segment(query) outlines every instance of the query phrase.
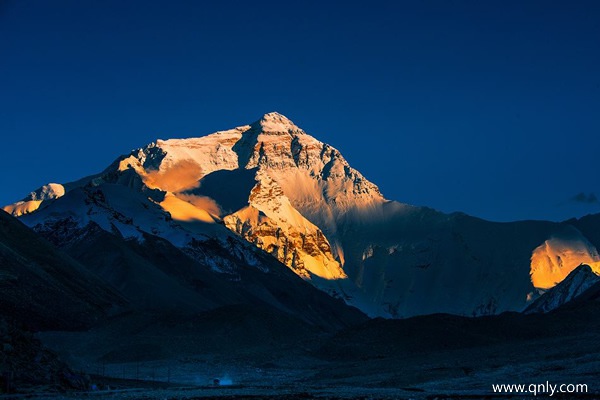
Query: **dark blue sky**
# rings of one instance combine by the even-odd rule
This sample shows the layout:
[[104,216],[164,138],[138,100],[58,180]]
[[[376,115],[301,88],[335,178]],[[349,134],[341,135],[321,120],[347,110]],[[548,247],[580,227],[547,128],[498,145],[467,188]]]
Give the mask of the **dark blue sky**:
[[101,170],[117,156],[159,138],[198,136],[254,121],[268,111],[283,113],[311,134],[341,150],[350,163],[378,186],[388,198],[418,205],[427,205],[447,212],[458,210],[493,220],[536,218],[559,219],[600,205],[592,201],[580,210],[563,203],[580,192],[600,194],[598,155],[600,140],[600,1],[457,1],[323,2],[138,1],[0,1],[0,131],[2,136],[0,204],[13,202],[44,183],[69,181]]

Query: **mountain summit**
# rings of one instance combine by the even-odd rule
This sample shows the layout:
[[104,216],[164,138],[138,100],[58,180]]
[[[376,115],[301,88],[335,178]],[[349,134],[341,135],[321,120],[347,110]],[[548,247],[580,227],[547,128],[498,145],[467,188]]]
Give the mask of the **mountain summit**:
[[255,129],[266,133],[291,134],[299,132],[305,133],[301,129],[285,116],[276,112],[271,112],[263,115],[263,117],[252,125]]
[[125,240],[147,241],[148,235],[160,237],[220,273],[236,277],[238,266],[228,257],[213,257],[206,252],[207,243],[217,243],[244,263],[261,268],[261,264],[247,247],[269,254],[305,280],[334,296],[340,297],[371,315],[398,317],[441,312],[468,315],[492,314],[508,310],[520,310],[583,262],[600,269],[594,234],[589,224],[576,221],[557,223],[528,221],[504,224],[492,223],[461,214],[444,214],[425,207],[416,207],[385,199],[377,187],[351,166],[337,149],[312,137],[283,115],[273,112],[250,124],[196,138],[159,140],[119,158],[101,173],[71,183],[43,188],[5,209],[36,230],[47,232],[60,224],[66,238],[73,235],[67,231],[92,224]]

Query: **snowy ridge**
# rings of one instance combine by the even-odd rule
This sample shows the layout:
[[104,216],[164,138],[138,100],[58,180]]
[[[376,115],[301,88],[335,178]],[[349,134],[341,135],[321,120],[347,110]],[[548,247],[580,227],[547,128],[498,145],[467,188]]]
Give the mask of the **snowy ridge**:
[[536,313],[545,313],[554,310],[563,305],[575,299],[596,283],[600,282],[600,276],[588,265],[582,264],[576,268],[563,280],[557,285],[550,289],[523,311],[527,314]]
[[56,199],[64,195],[65,193],[65,189],[62,185],[55,183],[50,183],[32,192],[22,200],[13,204],[3,207],[3,210],[12,215],[17,217],[26,214],[33,212],[39,208],[44,201]]

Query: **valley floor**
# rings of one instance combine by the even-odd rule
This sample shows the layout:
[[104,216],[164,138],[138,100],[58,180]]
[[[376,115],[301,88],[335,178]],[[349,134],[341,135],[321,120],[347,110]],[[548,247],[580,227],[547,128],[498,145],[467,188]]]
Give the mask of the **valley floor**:
[[[87,364],[87,370],[91,375],[99,390],[94,392],[53,395],[35,395],[37,399],[166,399],[419,399],[455,399],[534,398],[533,394],[494,393],[493,384],[543,384],[582,383],[588,385],[588,393],[562,395],[537,392],[535,398],[600,398],[600,384],[596,381],[600,370],[600,333],[590,332],[581,334],[521,341],[508,340],[496,344],[439,351],[403,354],[392,351],[388,354],[374,354],[356,359],[341,359],[313,351],[322,344],[316,344],[314,349],[300,349],[280,348],[274,354],[272,348],[255,349],[250,352],[228,354],[221,357],[217,354],[180,358],[175,361],[158,361],[94,364]],[[358,347],[369,344],[353,343],[355,353],[362,353]],[[224,386],[212,387],[213,379],[219,379]]]

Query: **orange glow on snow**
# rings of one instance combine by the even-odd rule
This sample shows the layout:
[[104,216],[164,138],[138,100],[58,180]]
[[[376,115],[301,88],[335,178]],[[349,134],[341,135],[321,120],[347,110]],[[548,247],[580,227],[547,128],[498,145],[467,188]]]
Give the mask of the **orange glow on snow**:
[[190,194],[180,194],[176,194],[176,197],[182,200],[191,204],[195,207],[206,211],[210,214],[214,216],[220,217],[221,213],[221,210],[218,204],[213,199],[209,197]]
[[199,181],[203,176],[201,167],[192,160],[182,160],[168,167],[167,169],[155,171],[146,171],[143,177],[144,183],[151,188],[156,188],[170,192],[178,192],[199,187]]
[[596,250],[591,244],[578,240],[569,240],[553,238],[546,241],[534,250],[531,259],[531,280],[535,288],[544,289],[550,289],[562,281],[571,272],[581,264],[588,264],[596,274],[600,273],[600,258]]
[[30,213],[38,209],[42,201],[40,200],[32,200],[28,201],[24,201],[2,207],[4,211],[14,216],[19,216]]
[[190,203],[181,199],[170,193],[168,193],[160,204],[163,209],[169,212],[174,220],[188,222],[193,222],[195,221],[207,223],[214,223],[215,219],[207,209],[198,208]]

